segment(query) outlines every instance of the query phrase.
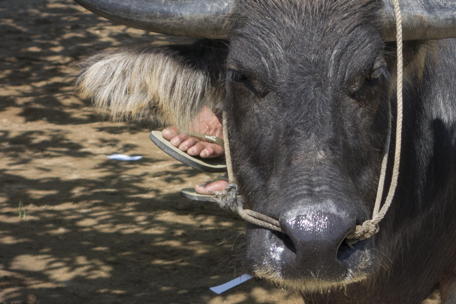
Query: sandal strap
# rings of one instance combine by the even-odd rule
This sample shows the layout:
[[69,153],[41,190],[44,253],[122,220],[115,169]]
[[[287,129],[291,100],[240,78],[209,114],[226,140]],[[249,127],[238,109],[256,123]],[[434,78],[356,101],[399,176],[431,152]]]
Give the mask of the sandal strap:
[[192,133],[188,135],[190,135],[204,141],[212,143],[219,145],[223,147],[224,145],[224,141],[222,138],[215,136],[203,134],[196,133]]

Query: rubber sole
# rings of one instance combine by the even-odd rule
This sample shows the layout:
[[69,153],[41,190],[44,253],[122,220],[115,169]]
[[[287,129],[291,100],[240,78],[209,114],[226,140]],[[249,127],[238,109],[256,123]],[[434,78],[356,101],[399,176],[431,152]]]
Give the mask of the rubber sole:
[[193,157],[174,146],[167,140],[162,136],[162,131],[152,131],[149,136],[149,137],[154,144],[164,152],[173,158],[195,169],[206,172],[225,172],[227,167],[224,158],[208,159],[202,159],[198,157]]
[[180,192],[183,197],[193,201],[208,202],[217,203],[217,201],[213,195],[208,195],[197,193],[194,189],[190,188],[188,188],[181,190],[181,192]]

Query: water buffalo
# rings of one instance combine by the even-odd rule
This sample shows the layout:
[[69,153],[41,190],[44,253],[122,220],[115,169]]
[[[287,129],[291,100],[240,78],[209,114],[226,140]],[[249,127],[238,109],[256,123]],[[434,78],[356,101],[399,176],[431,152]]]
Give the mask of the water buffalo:
[[128,25],[164,33],[203,38],[192,45],[124,50],[95,56],[89,61],[79,81],[83,95],[93,98],[96,105],[109,110],[117,117],[154,117],[183,127],[203,105],[226,110],[232,144],[233,164],[241,192],[252,209],[279,219],[283,234],[252,226],[248,228],[246,261],[255,275],[301,292],[307,303],[380,303],[403,304],[419,303],[440,285],[444,304],[455,303],[456,239],[456,45],[456,27],[456,2],[449,0],[403,0],[405,64],[404,95],[405,109],[401,174],[394,202],[378,233],[372,238],[353,244],[345,240],[354,227],[370,217],[375,197],[378,174],[387,133],[389,107],[394,108],[396,86],[394,22],[390,3],[377,0],[203,0],[147,1],[77,0],[83,5],[101,15]]

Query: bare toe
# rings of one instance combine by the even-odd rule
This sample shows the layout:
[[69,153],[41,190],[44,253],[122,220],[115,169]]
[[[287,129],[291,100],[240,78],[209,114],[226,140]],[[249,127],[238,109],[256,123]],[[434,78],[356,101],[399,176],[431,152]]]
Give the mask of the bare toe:
[[224,190],[228,186],[228,182],[224,180],[219,180],[217,181],[211,182],[207,184],[199,185],[195,186],[195,191],[198,193],[203,194],[210,195],[216,192],[220,192]]
[[188,149],[187,153],[192,156],[196,156],[200,155],[200,154],[205,148],[205,144],[201,142],[198,142],[189,149]]
[[202,158],[209,158],[213,157],[214,153],[214,151],[212,147],[210,146],[206,146],[206,148],[201,151],[200,156]]
[[177,128],[175,127],[169,127],[162,130],[162,136],[169,141],[173,138],[177,136],[179,133]]
[[188,150],[196,144],[198,143],[198,140],[196,138],[192,137],[189,138],[185,140],[180,144],[178,148],[184,152]]
[[176,147],[180,146],[180,144],[187,140],[189,137],[188,135],[184,134],[180,134],[174,137],[170,140],[170,143]]
[[205,158],[216,158],[221,156],[224,155],[224,150],[222,146],[215,144],[207,144],[204,150],[200,152],[200,157]]

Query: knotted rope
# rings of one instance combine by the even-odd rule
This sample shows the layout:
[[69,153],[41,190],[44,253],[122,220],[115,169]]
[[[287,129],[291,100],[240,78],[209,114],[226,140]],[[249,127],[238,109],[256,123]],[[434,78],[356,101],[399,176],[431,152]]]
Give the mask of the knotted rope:
[[400,170],[401,159],[402,141],[403,115],[403,39],[402,16],[399,0],[391,0],[393,4],[396,23],[397,60],[397,112],[396,123],[395,146],[392,175],[388,194],[382,207],[381,206],[382,197],[385,191],[385,186],[384,186],[388,162],[389,147],[385,152],[382,165],[376,201],[374,207],[372,219],[366,221],[361,225],[357,226],[355,232],[348,238],[362,240],[370,238],[379,231],[379,223],[383,220],[391,206],[397,189]]
[[226,112],[223,112],[223,129],[225,157],[227,165],[227,170],[229,185],[223,192],[217,195],[219,205],[223,208],[229,209],[239,215],[245,221],[258,226],[275,231],[282,232],[279,221],[273,218],[249,209],[244,209],[244,199],[239,194],[237,183],[233,170],[231,154],[228,131],[227,117]]
[[[354,232],[346,238],[350,240],[363,240],[373,237],[379,230],[379,224],[383,219],[391,206],[396,192],[400,170],[402,143],[403,109],[403,41],[402,18],[399,0],[391,0],[394,8],[396,22],[397,60],[397,110],[395,140],[395,147],[391,180],[389,190],[383,207],[381,203],[386,189],[385,184],[389,158],[389,153],[391,133],[391,108],[389,115],[388,137],[386,141],[384,155],[382,161],[377,193],[372,218],[357,226]],[[275,231],[282,232],[280,222],[276,219],[249,209],[244,209],[244,201],[243,197],[239,195],[237,183],[233,170],[231,154],[228,131],[227,116],[225,111],[223,117],[224,143],[225,155],[229,182],[229,186],[222,192],[216,195],[219,205],[223,208],[229,209],[236,213],[244,220],[252,224]]]

